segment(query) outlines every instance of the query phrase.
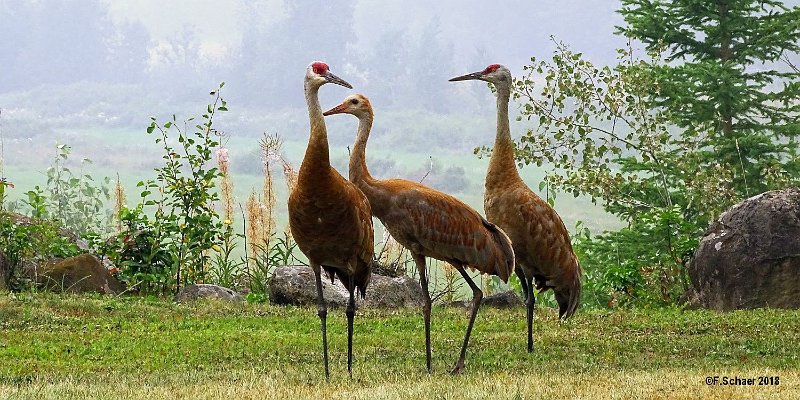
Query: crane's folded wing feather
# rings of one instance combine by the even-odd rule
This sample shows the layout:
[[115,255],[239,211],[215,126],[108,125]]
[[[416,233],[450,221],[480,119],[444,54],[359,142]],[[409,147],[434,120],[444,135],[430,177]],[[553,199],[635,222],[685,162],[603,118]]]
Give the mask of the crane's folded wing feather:
[[506,281],[513,267],[513,252],[505,234],[498,234],[499,228],[489,223],[473,209],[454,197],[406,180],[406,188],[396,192],[396,207],[402,210],[403,217],[393,219],[392,223],[403,225],[396,227],[413,233],[414,240],[422,247],[429,256],[456,264],[467,265],[485,273],[496,274]]

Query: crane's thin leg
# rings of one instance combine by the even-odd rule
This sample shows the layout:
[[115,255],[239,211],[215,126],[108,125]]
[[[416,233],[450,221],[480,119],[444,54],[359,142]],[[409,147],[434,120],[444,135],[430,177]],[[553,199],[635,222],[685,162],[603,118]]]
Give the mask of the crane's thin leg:
[[527,279],[526,279],[524,274],[521,269],[516,269],[515,272],[520,282],[522,294],[523,295],[526,302],[527,302],[528,296],[528,288]]
[[451,372],[453,374],[457,374],[463,372],[465,365],[466,350],[476,316],[482,301],[483,293],[468,274],[463,267],[459,265],[457,269],[473,291],[472,308],[469,322],[464,339],[459,359]]
[[351,274],[350,279],[349,297],[348,304],[346,309],[346,313],[348,321],[348,372],[352,380],[352,349],[353,327],[353,323],[355,312],[355,304],[354,293],[355,287],[354,278]]
[[533,278],[532,276],[529,278],[524,278],[527,282],[526,304],[527,314],[528,343],[527,349],[529,353],[533,352],[533,338],[532,325],[533,321],[534,309],[536,299],[534,294],[533,285]]
[[315,274],[315,278],[318,298],[318,312],[321,322],[321,326],[323,343],[324,365],[326,380],[329,380],[329,365],[326,326],[327,307],[323,295],[323,290],[321,276],[320,265],[312,263],[311,266]]
[[426,359],[426,365],[428,373],[431,373],[432,369],[431,365],[432,359],[432,353],[430,335],[430,317],[432,305],[431,297],[429,293],[427,271],[425,256],[418,254],[411,254],[415,262],[420,275],[420,283],[424,296],[423,313],[425,329]]

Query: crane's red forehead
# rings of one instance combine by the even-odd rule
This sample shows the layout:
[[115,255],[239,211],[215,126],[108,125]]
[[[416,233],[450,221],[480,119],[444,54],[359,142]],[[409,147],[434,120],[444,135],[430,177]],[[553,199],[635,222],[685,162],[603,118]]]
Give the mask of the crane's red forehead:
[[494,72],[501,67],[500,66],[499,64],[491,64],[481,73],[484,74],[488,74]]
[[322,62],[313,62],[312,67],[313,71],[317,74],[323,74],[329,71],[329,67],[326,63]]

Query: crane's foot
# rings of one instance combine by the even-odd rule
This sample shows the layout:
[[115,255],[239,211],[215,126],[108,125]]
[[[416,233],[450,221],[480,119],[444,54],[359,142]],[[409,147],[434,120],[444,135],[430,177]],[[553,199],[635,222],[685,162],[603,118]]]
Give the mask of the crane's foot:
[[465,369],[465,364],[463,359],[460,359],[453,368],[450,372],[453,375],[457,375],[463,373]]

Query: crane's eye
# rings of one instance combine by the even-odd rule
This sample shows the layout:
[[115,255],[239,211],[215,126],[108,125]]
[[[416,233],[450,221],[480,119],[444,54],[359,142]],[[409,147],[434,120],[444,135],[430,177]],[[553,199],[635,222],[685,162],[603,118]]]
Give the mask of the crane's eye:
[[350,103],[354,105],[356,105],[360,102],[356,99],[352,99],[351,101],[350,99]]

